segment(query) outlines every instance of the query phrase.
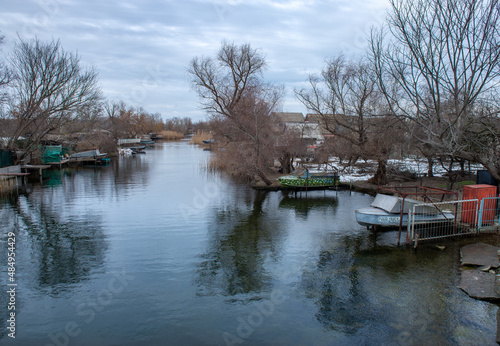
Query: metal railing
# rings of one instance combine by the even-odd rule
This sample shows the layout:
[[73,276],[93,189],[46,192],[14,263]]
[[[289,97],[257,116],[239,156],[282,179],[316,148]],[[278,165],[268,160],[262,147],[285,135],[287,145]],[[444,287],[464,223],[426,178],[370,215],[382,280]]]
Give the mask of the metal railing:
[[[478,224],[490,224],[491,214],[490,208],[492,204],[496,204],[496,202],[481,202],[482,209],[478,199],[472,199],[468,200],[450,201],[445,202],[418,204],[408,211],[407,244],[417,246],[419,241],[437,239],[451,237],[477,234],[479,229]],[[480,219],[483,214],[481,210],[488,210],[485,218]],[[496,209],[493,213],[496,215]]]
[[500,218],[499,207],[500,197],[484,197],[480,203],[477,224],[477,229],[478,233],[484,233],[497,231],[500,225]]

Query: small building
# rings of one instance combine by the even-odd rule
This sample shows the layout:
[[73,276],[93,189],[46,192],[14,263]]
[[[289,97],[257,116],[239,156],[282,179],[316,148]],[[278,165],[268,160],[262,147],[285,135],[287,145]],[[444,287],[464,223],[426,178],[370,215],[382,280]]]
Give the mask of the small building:
[[319,126],[315,123],[308,123],[304,117],[303,113],[289,112],[284,112],[280,113],[272,113],[279,117],[281,121],[284,125],[286,131],[294,131],[300,135],[308,144],[319,144],[323,142],[324,138],[322,134]]
[[276,112],[272,115],[279,117],[282,123],[286,126],[304,122],[304,115],[301,113],[280,112],[279,112]]

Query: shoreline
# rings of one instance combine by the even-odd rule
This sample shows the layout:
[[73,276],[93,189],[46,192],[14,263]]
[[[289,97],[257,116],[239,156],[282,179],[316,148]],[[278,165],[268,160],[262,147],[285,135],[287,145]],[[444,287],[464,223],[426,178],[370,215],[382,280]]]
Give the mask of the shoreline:
[[[311,187],[307,189],[308,191],[317,190],[340,190],[345,191],[345,190],[368,194],[374,196],[376,195],[378,189],[381,188],[411,186],[425,186],[449,190],[457,192],[461,195],[463,191],[463,186],[473,184],[475,184],[475,175],[466,175],[461,180],[454,183],[451,189],[449,187],[449,180],[445,177],[423,177],[413,180],[403,180],[397,177],[389,177],[389,183],[387,184],[378,186],[369,182],[366,180],[360,180],[349,182],[340,182],[336,188],[315,188]],[[249,185],[252,189],[260,191],[305,191],[305,188],[300,189],[285,187],[282,186],[277,179],[277,176],[271,178],[273,182],[271,185],[266,185],[262,182]]]

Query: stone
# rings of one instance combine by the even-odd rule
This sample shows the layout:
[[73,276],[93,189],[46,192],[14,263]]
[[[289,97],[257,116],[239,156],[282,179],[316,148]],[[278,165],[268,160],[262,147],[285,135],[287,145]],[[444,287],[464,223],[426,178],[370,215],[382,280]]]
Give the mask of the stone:
[[461,261],[462,265],[469,266],[489,266],[492,268],[499,268],[499,261],[498,252],[500,248],[490,245],[482,243],[477,243],[464,246],[460,251],[461,255]]
[[500,301],[500,296],[495,292],[496,275],[488,272],[484,272],[477,270],[463,270],[461,276],[460,283],[458,287],[470,296],[470,297],[481,300],[494,301]]

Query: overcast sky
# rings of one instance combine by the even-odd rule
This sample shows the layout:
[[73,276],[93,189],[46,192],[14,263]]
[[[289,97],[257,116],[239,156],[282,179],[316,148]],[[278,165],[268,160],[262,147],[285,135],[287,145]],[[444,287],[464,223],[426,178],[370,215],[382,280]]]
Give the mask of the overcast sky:
[[2,52],[7,55],[19,36],[26,38],[37,37],[44,41],[59,40],[65,50],[79,53],[82,64],[95,66],[99,72],[101,87],[108,100],[123,100],[130,105],[141,106],[150,112],[160,112],[164,118],[188,116],[196,121],[205,119],[205,113],[200,109],[196,94],[190,87],[190,77],[186,71],[193,56],[213,56],[224,40],[237,43],[249,43],[262,51],[268,64],[264,77],[268,81],[283,84],[287,92],[282,106],[282,111],[306,113],[306,109],[295,99],[293,89],[302,86],[309,73],[319,72],[326,58],[341,52],[349,56],[361,54],[367,48],[366,39],[371,26],[382,24],[385,14],[388,0],[244,0],[145,0],[141,1],[113,0],[1,0],[0,31],[6,37]]

